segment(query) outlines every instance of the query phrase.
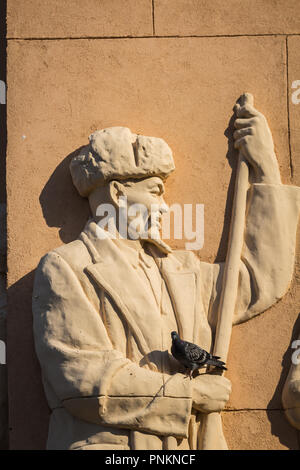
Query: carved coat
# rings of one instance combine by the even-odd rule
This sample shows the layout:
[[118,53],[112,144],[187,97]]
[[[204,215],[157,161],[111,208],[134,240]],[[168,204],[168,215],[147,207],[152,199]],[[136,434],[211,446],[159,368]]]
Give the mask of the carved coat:
[[[176,361],[170,356],[171,330],[177,330],[184,339],[194,342],[209,350],[211,346],[211,335],[216,323],[216,314],[222,279],[222,264],[210,264],[202,262],[191,252],[175,251],[167,256],[143,251],[133,255],[123,241],[101,240],[96,237],[96,223],[91,220],[77,240],[52,251],[42,258],[36,273],[33,298],[34,331],[36,351],[40,362],[46,395],[52,412],[49,429],[48,449],[201,449],[201,413],[195,414],[192,409],[191,384]],[[234,323],[240,323],[264,311],[284,295],[292,278],[297,224],[300,196],[298,188],[290,186],[255,184],[249,189],[245,239],[240,267],[239,291]]]

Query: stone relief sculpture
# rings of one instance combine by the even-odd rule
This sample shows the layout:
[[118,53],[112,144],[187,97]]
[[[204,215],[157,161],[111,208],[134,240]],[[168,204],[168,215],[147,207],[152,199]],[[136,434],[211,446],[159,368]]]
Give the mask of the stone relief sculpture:
[[[237,105],[234,138],[240,157],[241,186],[237,188],[229,262],[212,264],[203,262],[191,251],[173,251],[159,236],[159,221],[167,207],[163,199],[165,179],[175,169],[171,150],[162,139],[133,134],[128,128],[114,127],[94,132],[87,146],[72,160],[70,168],[74,184],[82,196],[88,198],[93,216],[77,240],[53,250],[42,259],[36,272],[33,299],[35,347],[41,366],[46,395],[52,411],[47,445],[49,449],[185,449],[227,448],[218,417],[230,397],[231,384],[226,377],[208,373],[188,379],[180,365],[171,355],[171,331],[177,331],[184,340],[195,343],[207,351],[220,350],[222,359],[226,359],[232,325],[246,321],[267,309],[285,294],[292,278],[297,224],[300,201],[299,188],[282,184],[272,138],[266,119],[253,105],[251,97],[245,96],[243,104]],[[130,227],[134,217],[129,211],[137,202],[147,208],[149,217],[140,219],[144,234],[137,239],[131,236]],[[116,237],[102,223],[106,215],[97,208],[106,203],[116,209]],[[126,226],[124,230],[123,210],[127,210]],[[243,206],[243,191],[247,197]],[[228,287],[233,288],[228,297]]]
[[300,431],[300,336],[296,344],[297,348],[293,355],[295,357],[293,362],[290,368],[289,373],[284,386],[282,396],[282,401],[286,416],[291,425]]

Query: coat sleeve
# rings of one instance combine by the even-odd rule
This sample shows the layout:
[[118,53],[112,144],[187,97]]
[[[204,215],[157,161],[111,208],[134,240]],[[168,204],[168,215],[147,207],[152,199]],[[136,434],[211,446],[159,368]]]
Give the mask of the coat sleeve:
[[78,278],[68,263],[55,251],[45,256],[41,261],[36,272],[33,296],[33,312],[35,347],[41,366],[46,395],[48,390],[58,398],[60,405],[65,407],[74,417],[93,423],[131,429],[158,435],[173,435],[177,437],[187,437],[192,404],[192,391],[190,381],[185,379],[182,374],[176,374],[167,378],[163,374],[141,367],[129,360],[120,352],[113,348],[99,312],[89,300]]
[[[244,236],[244,243],[242,251],[239,272],[239,281],[238,294],[233,323],[241,323],[266,310],[284,296],[289,287],[293,273],[295,253],[297,225],[300,205],[300,188],[293,186],[265,184],[253,184],[248,191],[248,196],[246,220]],[[224,263],[210,264],[201,262],[200,266],[202,278],[202,288],[204,301],[210,325],[215,328],[217,320],[217,309],[219,304],[224,267]]]

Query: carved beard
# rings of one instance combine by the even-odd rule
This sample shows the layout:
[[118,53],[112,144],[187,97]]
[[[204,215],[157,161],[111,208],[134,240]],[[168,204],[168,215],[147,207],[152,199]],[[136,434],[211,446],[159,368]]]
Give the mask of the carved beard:
[[149,237],[148,239],[144,240],[145,241],[146,241],[153,244],[155,246],[161,251],[165,254],[168,254],[172,252],[172,250],[161,238],[155,239]]
[[98,221],[95,217],[95,221],[97,225],[97,237],[100,239],[115,238],[136,240],[138,239],[142,242],[148,242],[156,247],[165,254],[168,254],[172,252],[172,249],[162,240],[160,236],[159,229],[149,229],[142,233],[138,233],[138,237],[136,231],[130,231],[128,225],[125,231],[125,234],[120,232],[116,226],[114,218],[111,218],[112,222],[109,229],[108,219],[107,218],[103,224],[101,224],[102,220],[100,217]]
[[[165,254],[168,254],[172,252],[172,249],[162,240],[159,231],[160,230],[156,227],[151,227],[143,233],[140,234],[139,239],[143,242],[148,242],[152,244]],[[128,233],[130,239],[130,229]],[[135,239],[135,237],[132,238]]]

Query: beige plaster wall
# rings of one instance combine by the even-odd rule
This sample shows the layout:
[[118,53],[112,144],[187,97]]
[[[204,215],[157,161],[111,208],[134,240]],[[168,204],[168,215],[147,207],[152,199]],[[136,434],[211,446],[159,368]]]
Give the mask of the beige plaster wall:
[[[5,182],[6,142],[6,107],[2,94],[0,102],[0,193],[0,346],[3,352],[3,341],[5,346],[6,336],[7,298],[6,291],[6,273],[7,269],[6,256],[6,186]],[[7,449],[8,443],[8,425],[7,380],[7,366],[1,353],[0,364],[0,450]],[[6,79],[6,42],[5,38],[6,34],[5,27],[6,20],[5,16],[5,5],[2,1],[0,4],[0,79],[2,86]]]
[[[232,148],[232,106],[241,93],[248,91],[254,95],[257,107],[266,115],[272,129],[283,182],[300,185],[300,119],[300,105],[291,104],[291,83],[299,78],[300,14],[296,1],[255,0],[218,2],[170,0],[53,1],[49,2],[8,0],[8,141],[7,164],[8,224],[8,296],[9,308],[7,332],[9,375],[10,446],[15,449],[44,448],[47,433],[48,409],[43,392],[38,364],[33,347],[31,307],[31,295],[34,270],[41,256],[53,248],[76,238],[88,216],[87,202],[77,195],[71,183],[68,166],[72,153],[87,142],[88,135],[94,130],[116,125],[127,126],[135,132],[164,138],[172,148],[177,169],[166,184],[168,202],[205,204],[205,244],[199,255],[204,261],[224,260],[233,190],[235,153]],[[233,383],[233,393],[223,418],[226,437],[231,449],[299,449],[299,435],[286,421],[282,413],[281,392],[290,363],[290,343],[297,335],[299,324],[294,327],[299,313],[299,262],[290,291],[282,301],[257,318],[234,328],[227,374]],[[183,242],[172,241],[173,248],[183,247]]]

